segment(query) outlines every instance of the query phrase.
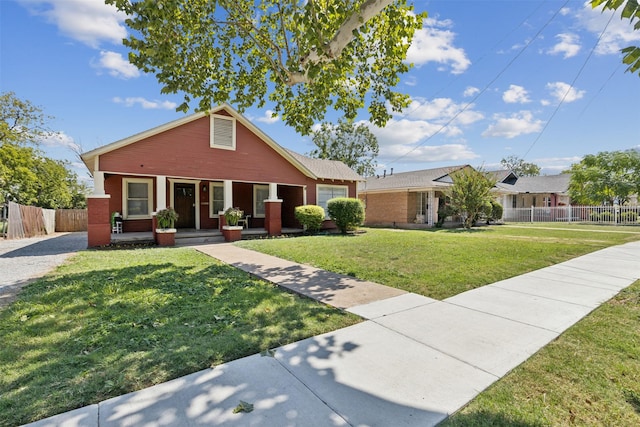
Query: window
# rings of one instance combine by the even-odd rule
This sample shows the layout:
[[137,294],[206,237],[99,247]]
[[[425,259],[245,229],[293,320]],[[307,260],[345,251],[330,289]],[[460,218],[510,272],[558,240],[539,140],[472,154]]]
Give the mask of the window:
[[546,207],[551,207],[551,198],[549,197],[544,197],[543,200],[543,206]]
[[254,195],[253,206],[253,218],[265,218],[265,207],[264,200],[269,198],[269,185],[254,185],[253,188]]
[[210,122],[210,147],[215,148],[231,150],[235,150],[236,146],[236,137],[235,133],[236,127],[236,122],[234,118],[225,116],[211,115]]
[[210,211],[210,217],[215,218],[219,217],[219,212],[224,210],[224,184],[221,182],[212,182],[209,187],[210,201],[209,199]]
[[150,218],[153,207],[153,179],[143,179],[125,178],[123,181],[123,217],[126,219],[143,219]]
[[517,195],[512,195],[512,208],[517,208]]
[[348,186],[335,186],[317,185],[317,200],[316,204],[322,207],[325,211],[325,218],[328,219],[328,215],[327,202],[331,199],[339,197],[348,197]]

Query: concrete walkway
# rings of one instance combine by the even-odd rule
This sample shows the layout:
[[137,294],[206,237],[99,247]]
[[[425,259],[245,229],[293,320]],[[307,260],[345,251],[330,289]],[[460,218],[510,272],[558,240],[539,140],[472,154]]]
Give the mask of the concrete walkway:
[[[272,356],[253,355],[159,385],[35,423],[36,426],[196,426],[433,426],[466,404],[484,389],[528,358],[594,309],[640,277],[640,241],[606,249],[556,265],[480,288],[440,301],[300,265],[225,244],[201,246],[197,249],[251,273],[329,304],[346,309],[367,319],[359,324],[278,348]],[[241,401],[253,404],[251,413],[233,413]]]

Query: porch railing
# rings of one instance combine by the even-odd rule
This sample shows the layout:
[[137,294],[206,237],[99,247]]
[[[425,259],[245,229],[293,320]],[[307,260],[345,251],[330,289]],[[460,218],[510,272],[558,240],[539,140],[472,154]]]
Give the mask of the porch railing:
[[503,220],[506,222],[583,222],[603,224],[624,225],[640,225],[640,206],[572,206],[550,207],[510,208],[505,208],[503,214]]

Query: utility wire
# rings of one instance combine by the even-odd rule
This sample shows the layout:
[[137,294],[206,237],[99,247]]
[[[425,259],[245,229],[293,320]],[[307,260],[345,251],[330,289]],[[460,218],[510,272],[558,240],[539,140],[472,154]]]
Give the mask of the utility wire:
[[508,63],[499,72],[496,76],[461,109],[451,118],[433,133],[406,153],[392,160],[387,164],[393,164],[412,153],[425,144],[445,129],[472,105],[483,94],[496,82],[527,49],[539,36],[557,16],[561,11],[568,4],[570,0],[565,0],[561,7],[557,9],[553,15],[550,18]]
[[557,113],[571,91],[573,89],[576,82],[584,70],[588,62],[593,55],[595,50],[605,33],[607,29],[613,18],[614,14],[612,14],[606,25],[599,36],[596,42],[593,46],[569,87],[566,91],[564,95],[539,133],[535,139],[522,157],[524,160],[526,157],[540,139]]

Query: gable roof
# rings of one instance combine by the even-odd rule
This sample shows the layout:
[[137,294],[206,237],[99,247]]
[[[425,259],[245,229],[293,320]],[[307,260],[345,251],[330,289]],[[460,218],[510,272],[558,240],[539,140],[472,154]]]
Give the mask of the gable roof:
[[351,181],[363,181],[363,178],[344,163],[339,161],[311,158],[300,154],[288,149],[285,149],[289,154],[314,174],[318,179],[327,179]]
[[357,190],[361,192],[374,191],[414,189],[440,187],[449,186],[452,182],[449,174],[456,171],[471,166],[467,165],[454,166],[430,169],[392,174],[381,177],[372,177],[367,179],[364,183],[360,183]]
[[513,184],[519,178],[513,171],[509,170],[497,170],[495,171],[487,171],[486,174],[492,178],[496,180],[496,183],[500,183]]
[[224,111],[243,125],[307,177],[314,179],[325,179],[359,181],[364,179],[341,162],[309,158],[282,147],[245,117],[229,105],[225,103],[213,108],[208,112],[202,112],[193,114],[136,134],[118,141],[105,145],[81,154],[81,158],[92,175],[96,168],[96,164],[99,156],[148,138],[219,112]]
[[568,192],[571,174],[566,173],[564,174],[527,177],[519,177],[514,185],[502,184],[502,186],[519,193],[545,193],[568,194]]

